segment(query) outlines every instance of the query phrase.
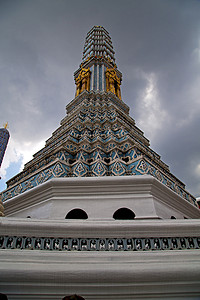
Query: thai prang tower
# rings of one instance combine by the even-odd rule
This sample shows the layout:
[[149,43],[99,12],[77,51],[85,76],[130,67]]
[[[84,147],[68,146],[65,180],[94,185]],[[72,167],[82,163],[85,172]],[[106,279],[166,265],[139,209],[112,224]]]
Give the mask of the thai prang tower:
[[0,275],[3,292],[9,294],[10,299],[26,299],[39,299],[59,299],[67,294],[78,294],[87,299],[140,299],[188,297],[198,298],[200,291],[198,278],[200,278],[199,256],[200,238],[200,213],[194,197],[186,191],[185,185],[170,172],[169,168],[151,148],[148,140],[129,115],[129,107],[123,102],[120,89],[122,76],[115,62],[115,55],[109,33],[101,26],[94,26],[88,33],[85,42],[82,61],[74,76],[76,88],[75,97],[66,107],[67,113],[60,126],[46,142],[45,147],[35,154],[32,160],[25,165],[23,171],[7,182],[7,188],[1,195],[5,208],[5,218],[1,218],[0,245],[1,260]]

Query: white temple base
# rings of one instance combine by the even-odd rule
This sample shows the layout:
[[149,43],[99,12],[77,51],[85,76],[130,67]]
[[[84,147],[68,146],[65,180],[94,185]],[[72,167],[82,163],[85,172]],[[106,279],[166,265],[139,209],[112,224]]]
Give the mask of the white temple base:
[[135,214],[137,219],[170,219],[172,216],[178,219],[189,218],[200,218],[200,210],[192,204],[185,200],[163,184],[150,175],[137,175],[133,176],[89,177],[80,177],[58,178],[52,179],[32,189],[4,202],[6,216],[19,217],[28,217],[40,219],[57,219],[62,220],[70,210],[77,208],[84,210],[87,214],[89,219],[99,219],[112,220],[114,212],[118,209],[124,207],[132,210]]
[[[135,249],[130,251],[120,250],[97,251],[87,250],[73,251],[42,249],[12,249],[8,248],[0,250],[0,291],[8,295],[8,299],[60,299],[64,296],[76,293],[87,299],[149,299],[199,299],[200,293],[200,250],[196,248],[176,249]],[[103,221],[95,222],[86,220],[73,222],[69,221],[20,219],[8,218],[1,218],[0,236],[13,237],[31,237],[43,239],[50,237],[63,238],[104,239],[113,239],[137,238],[141,240],[145,238],[155,238],[170,237],[176,240],[182,237],[194,237],[199,235],[200,229],[200,220],[179,220],[119,221]]]

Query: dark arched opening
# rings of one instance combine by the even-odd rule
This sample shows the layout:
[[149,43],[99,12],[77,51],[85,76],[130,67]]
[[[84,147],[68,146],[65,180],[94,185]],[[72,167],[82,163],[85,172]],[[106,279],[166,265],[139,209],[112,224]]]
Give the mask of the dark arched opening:
[[76,208],[78,209],[74,209],[69,212],[68,213],[65,218],[66,219],[88,219],[88,215],[87,214],[84,210],[80,209]]
[[171,219],[176,219],[176,217],[175,216],[171,216]]
[[86,300],[84,298],[80,296],[75,294],[75,295],[66,296],[61,300]]
[[121,208],[119,209],[113,214],[113,218],[116,220],[131,220],[135,219],[135,214],[131,209],[125,208]]

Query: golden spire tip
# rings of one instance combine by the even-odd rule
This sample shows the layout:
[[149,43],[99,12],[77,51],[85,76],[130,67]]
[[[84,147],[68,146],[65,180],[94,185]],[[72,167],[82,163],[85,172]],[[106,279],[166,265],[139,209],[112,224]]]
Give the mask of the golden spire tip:
[[8,122],[7,122],[3,125],[6,130],[8,127]]

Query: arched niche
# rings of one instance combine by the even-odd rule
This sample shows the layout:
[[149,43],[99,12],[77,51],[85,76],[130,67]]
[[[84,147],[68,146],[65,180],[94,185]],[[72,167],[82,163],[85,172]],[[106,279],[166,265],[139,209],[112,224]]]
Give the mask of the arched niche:
[[113,215],[113,218],[116,220],[131,220],[135,219],[135,214],[131,209],[127,208],[119,208],[118,211],[117,209]]
[[78,295],[74,294],[75,295],[66,296],[63,298],[61,299],[64,300],[86,300],[84,298]]
[[79,208],[75,208],[68,212],[65,218],[66,219],[88,219],[88,217],[87,213],[83,210]]

